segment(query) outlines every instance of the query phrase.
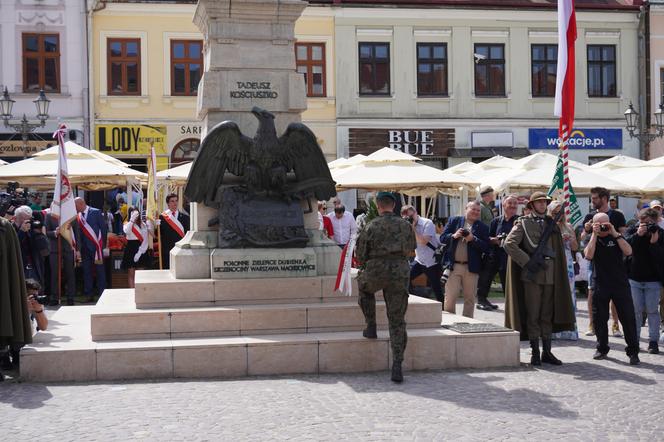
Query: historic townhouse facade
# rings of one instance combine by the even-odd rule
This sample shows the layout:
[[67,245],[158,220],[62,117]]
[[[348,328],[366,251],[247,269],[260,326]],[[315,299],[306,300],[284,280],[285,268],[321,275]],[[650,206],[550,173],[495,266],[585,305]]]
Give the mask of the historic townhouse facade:
[[[650,124],[655,124],[653,114],[661,104],[664,104],[664,0],[649,0],[648,5],[648,13],[646,18],[647,24],[646,32],[647,58],[646,65],[648,65],[649,77],[645,79],[648,91],[645,95],[644,109],[647,107],[649,113],[647,119]],[[664,139],[660,138],[650,143],[648,155],[651,158],[659,157],[664,155]]]
[[53,144],[52,135],[60,122],[66,123],[70,129],[69,136],[79,144],[89,145],[88,94],[88,75],[86,38],[86,7],[84,1],[70,0],[0,0],[0,93],[6,88],[10,96],[15,102],[12,112],[15,121],[25,115],[34,121],[37,112],[33,103],[42,88],[50,101],[49,116],[45,126],[36,130],[28,142],[28,149],[24,152],[21,136],[0,123],[0,160],[15,161]]
[[[418,155],[432,165],[443,168],[467,160],[479,161],[494,155],[519,156],[540,150],[556,153],[557,120],[553,116],[557,51],[557,18],[554,1],[542,2],[522,0],[518,2],[467,1],[392,1],[325,0],[310,2],[334,10],[336,58],[337,154],[343,156],[369,152],[387,146]],[[638,141],[632,140],[624,129],[623,110],[639,95],[637,41],[640,9],[629,1],[605,1],[600,8],[593,2],[577,1],[578,37],[576,45],[576,130],[573,135],[571,158],[586,163],[619,154],[639,157]]]

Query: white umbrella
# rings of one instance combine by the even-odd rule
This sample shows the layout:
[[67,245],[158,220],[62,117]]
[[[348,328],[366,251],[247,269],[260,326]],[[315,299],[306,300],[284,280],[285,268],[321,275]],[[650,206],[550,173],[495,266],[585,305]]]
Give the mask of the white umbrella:
[[639,159],[622,155],[618,155],[603,161],[594,164],[589,168],[596,169],[602,169],[606,168],[609,169],[630,168],[639,167],[648,165],[646,161]]
[[[432,195],[439,191],[451,194],[458,194],[459,183],[446,181],[443,176],[443,171],[435,168],[412,161],[378,162],[369,161],[344,169],[335,169],[331,170],[333,178],[337,183],[337,190],[359,189],[399,191],[412,195]],[[479,184],[475,180],[474,185]]]
[[386,147],[384,147],[379,150],[374,152],[366,157],[365,161],[380,162],[387,162],[410,161],[421,161],[421,159],[417,157]]
[[186,183],[192,166],[193,162],[189,162],[175,167],[157,172],[157,178],[160,180],[170,181],[182,184]]
[[[82,147],[72,142],[66,142],[65,147],[68,154],[68,170],[70,183],[87,190],[98,190],[110,188],[127,184],[127,180],[138,179],[147,180],[147,174],[132,169],[112,157]],[[30,158],[3,166],[0,172],[0,182],[18,181],[23,185],[48,188],[54,186],[56,176],[58,168],[57,146],[38,153]]]
[[2,160],[0,160],[0,166],[8,164],[8,163]]
[[[104,154],[93,149],[89,149],[79,145],[71,141],[67,141],[65,144],[65,151],[66,149],[68,159],[78,159],[82,158],[95,159],[99,159],[106,162],[120,166],[129,167],[128,164],[116,158],[106,154]],[[38,157],[46,159],[58,159],[58,147],[60,146],[56,145],[42,151],[36,153],[31,157]]]

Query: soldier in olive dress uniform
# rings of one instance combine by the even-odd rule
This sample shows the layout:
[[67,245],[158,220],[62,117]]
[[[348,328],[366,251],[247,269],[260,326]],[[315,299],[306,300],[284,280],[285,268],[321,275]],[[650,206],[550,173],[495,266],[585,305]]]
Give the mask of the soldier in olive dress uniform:
[[[555,365],[563,364],[551,352],[551,333],[574,329],[575,318],[567,273],[566,256],[560,229],[555,224],[546,245],[549,252],[545,254],[545,267],[529,277],[526,267],[537,247],[547,225],[553,224],[554,220],[547,214],[547,205],[552,199],[542,192],[533,192],[527,206],[531,210],[530,214],[519,219],[505,240],[504,248],[508,255],[508,268],[506,294],[506,309],[505,322],[507,327],[520,331],[523,340],[529,339],[532,350],[531,365],[539,365],[543,362]],[[539,339],[542,338],[543,350],[540,358]]]
[[382,289],[388,317],[390,340],[393,353],[393,361],[391,379],[395,382],[402,382],[403,378],[401,365],[407,341],[406,323],[404,319],[408,304],[408,292],[410,269],[408,258],[413,255],[417,243],[412,225],[394,213],[397,198],[390,192],[377,192],[376,203],[380,216],[369,222],[359,235],[357,242],[356,256],[362,265],[358,278],[359,304],[365,317],[366,325],[363,336],[369,339],[377,339],[375,292]]

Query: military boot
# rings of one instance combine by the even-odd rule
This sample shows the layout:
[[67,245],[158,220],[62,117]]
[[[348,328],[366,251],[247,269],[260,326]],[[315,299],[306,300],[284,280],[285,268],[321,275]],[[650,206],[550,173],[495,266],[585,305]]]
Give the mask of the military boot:
[[375,324],[371,325],[368,325],[363,331],[363,335],[365,338],[372,339],[377,339],[377,328]]
[[400,383],[403,382],[402,366],[402,362],[400,361],[394,361],[393,363],[391,376],[391,380],[396,383]]
[[531,365],[536,366],[541,366],[540,352],[539,343],[539,339],[530,339],[530,344],[532,352],[531,357]]
[[542,359],[541,357],[542,362],[547,363],[553,365],[562,365],[563,363],[552,354],[551,349],[551,338],[545,339],[543,337],[543,344]]

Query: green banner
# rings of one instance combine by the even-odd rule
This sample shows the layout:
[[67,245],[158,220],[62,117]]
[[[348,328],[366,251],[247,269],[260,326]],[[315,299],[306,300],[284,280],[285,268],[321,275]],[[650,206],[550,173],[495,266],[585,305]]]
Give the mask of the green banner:
[[[552,182],[552,184],[548,192],[549,196],[560,201],[564,201],[564,185],[563,162],[561,155],[559,153],[556,170]],[[568,221],[573,227],[583,218],[570,180],[570,184],[569,188],[570,194],[570,198],[569,205],[570,213]]]

